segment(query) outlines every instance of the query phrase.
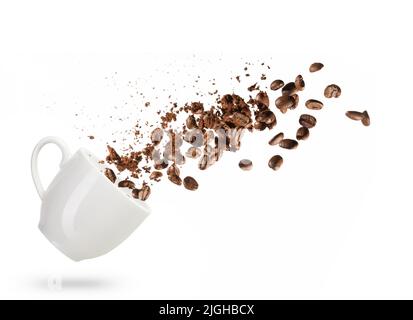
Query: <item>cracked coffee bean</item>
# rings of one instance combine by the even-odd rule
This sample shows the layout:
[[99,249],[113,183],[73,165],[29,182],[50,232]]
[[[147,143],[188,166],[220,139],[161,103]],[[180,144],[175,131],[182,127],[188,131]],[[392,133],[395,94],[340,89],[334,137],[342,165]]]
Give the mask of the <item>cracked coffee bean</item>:
[[198,189],[198,182],[192,177],[188,176],[184,178],[183,183],[185,188],[189,190],[194,191]]
[[242,170],[247,171],[251,170],[253,166],[252,161],[247,159],[244,159],[239,162],[239,166]]
[[168,175],[168,179],[173,183],[179,186],[182,184],[182,180],[178,175],[172,174],[170,175]]
[[162,172],[158,171],[153,171],[150,175],[150,177],[149,175],[150,180],[156,180],[154,181],[159,182],[161,177],[163,176]]
[[104,175],[113,183],[115,183],[116,179],[116,176],[112,169],[106,168],[104,172]]
[[314,99],[310,99],[306,101],[305,105],[308,109],[315,110],[319,110],[323,108],[323,103],[320,101]]
[[275,91],[283,87],[284,86],[284,82],[281,80],[275,80],[271,83],[270,88],[271,90]]
[[272,146],[279,144],[280,141],[284,139],[284,134],[281,132],[276,135],[269,141],[269,145],[273,145]]
[[132,195],[133,197],[142,201],[146,201],[149,198],[151,191],[150,187],[147,185],[146,185],[141,188],[143,189],[133,189],[132,191]]
[[297,131],[296,135],[296,139],[299,140],[306,140],[309,136],[310,133],[308,128],[304,127],[300,127]]
[[284,139],[279,142],[279,146],[282,148],[291,150],[292,149],[296,149],[298,146],[298,142],[296,140],[290,139]]
[[311,115],[307,114],[303,114],[300,116],[299,123],[304,127],[309,128],[309,129],[314,127],[316,125],[317,121],[315,117]]
[[268,163],[268,166],[272,169],[276,171],[276,170],[280,169],[283,163],[283,159],[280,155],[276,155],[272,157],[271,157]]
[[135,187],[135,183],[133,181],[129,180],[123,180],[118,183],[118,187],[123,188],[127,188],[134,189]]
[[298,89],[297,88],[294,82],[288,82],[282,89],[282,94],[285,95],[291,95],[297,92]]
[[322,70],[321,69],[325,66],[321,63],[317,62],[310,65],[312,66],[309,67],[309,71],[312,73]]
[[302,75],[298,75],[295,80],[295,87],[300,91],[304,90],[305,86],[305,83],[303,79]]
[[363,114],[363,119],[361,120],[363,125],[365,126],[369,126],[370,124],[370,119],[369,115],[367,111],[364,111]]
[[324,91],[324,96],[327,98],[336,98],[340,97],[341,93],[341,89],[338,85],[332,84],[328,86],[327,86]]
[[173,175],[179,176],[180,175],[180,171],[177,165],[173,164],[167,169],[167,174],[168,176]]

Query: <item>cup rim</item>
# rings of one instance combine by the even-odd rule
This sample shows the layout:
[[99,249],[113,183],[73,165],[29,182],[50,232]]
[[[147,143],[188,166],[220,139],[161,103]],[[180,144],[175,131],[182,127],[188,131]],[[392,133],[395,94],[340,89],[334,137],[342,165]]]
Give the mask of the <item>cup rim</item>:
[[131,203],[136,206],[143,211],[148,215],[151,213],[151,210],[148,204],[147,204],[143,201],[139,199],[135,199],[129,196],[125,193],[120,190],[117,186],[106,178],[101,170],[100,171],[99,165],[98,158],[91,152],[85,148],[79,148],[77,152],[79,154],[93,167],[94,167],[99,174],[100,175],[102,175],[103,181],[109,185],[115,190],[115,192],[122,194],[122,196],[126,199]]

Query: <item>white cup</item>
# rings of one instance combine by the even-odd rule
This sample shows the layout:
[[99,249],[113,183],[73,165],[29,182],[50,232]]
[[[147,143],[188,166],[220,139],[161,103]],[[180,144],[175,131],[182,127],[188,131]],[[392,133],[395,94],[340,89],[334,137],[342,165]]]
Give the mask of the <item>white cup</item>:
[[[61,139],[54,137],[46,137],[37,144],[33,151],[31,162],[32,177],[38,193],[42,201],[39,229],[53,245],[70,258],[76,261],[98,257],[110,251],[126,239],[144,220],[150,214],[150,208],[142,201],[134,199],[111,182],[103,173],[103,166],[98,163],[98,159],[85,149],[79,149],[72,157],[66,145]],[[60,165],[60,170],[45,192],[40,181],[38,171],[38,155],[43,146],[50,143],[56,144],[62,152],[62,159]]]

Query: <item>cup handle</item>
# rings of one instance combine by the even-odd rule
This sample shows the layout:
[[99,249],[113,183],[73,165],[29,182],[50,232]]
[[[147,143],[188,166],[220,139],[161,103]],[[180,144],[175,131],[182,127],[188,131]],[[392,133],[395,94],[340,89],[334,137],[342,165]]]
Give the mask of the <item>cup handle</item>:
[[60,164],[60,168],[70,157],[70,152],[68,147],[65,142],[61,139],[57,137],[46,137],[41,139],[35,147],[32,153],[31,164],[31,170],[33,181],[40,198],[43,199],[45,191],[43,186],[40,180],[38,170],[38,156],[42,148],[47,144],[52,143],[58,146],[61,151],[62,155]]

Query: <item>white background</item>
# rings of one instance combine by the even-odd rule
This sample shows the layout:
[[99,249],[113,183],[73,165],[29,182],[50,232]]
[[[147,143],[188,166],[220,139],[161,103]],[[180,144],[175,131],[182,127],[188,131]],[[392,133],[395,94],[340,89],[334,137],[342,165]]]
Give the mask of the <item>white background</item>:
[[[0,239],[0,298],[179,298],[317,298],[413,298],[413,223],[411,199],[412,164],[411,145],[411,36],[412,25],[410,1],[359,1],[354,3],[323,1],[130,1],[71,1],[64,4],[56,1],[15,1],[0,5],[0,130],[1,134]],[[310,138],[295,151],[288,152],[267,146],[267,140],[280,129],[291,135],[295,132],[299,109],[284,118],[279,115],[279,128],[252,136],[247,136],[239,153],[227,155],[206,173],[184,168],[200,181],[200,189],[194,194],[164,181],[148,201],[154,212],[125,243],[104,257],[78,263],[72,262],[52,247],[37,229],[40,203],[31,181],[29,161],[33,145],[45,135],[58,135],[65,139],[73,150],[83,146],[102,156],[105,143],[113,138],[112,133],[132,123],[144,101],[130,92],[142,89],[152,98],[164,88],[182,101],[194,99],[192,90],[180,88],[185,84],[191,85],[197,75],[201,75],[200,91],[210,90],[208,79],[216,76],[223,90],[245,89],[249,81],[238,86],[228,78],[240,73],[245,61],[257,62],[262,60],[273,66],[268,78],[290,80],[302,72],[308,86],[301,98],[301,112],[306,98],[321,98],[324,85],[335,82],[343,88],[341,99],[326,102],[326,107],[317,113],[318,123]],[[40,158],[43,180],[48,182],[56,172],[60,154],[52,147],[46,147]],[[373,124],[367,128],[344,117],[347,109],[368,109]],[[286,162],[280,171],[272,172],[265,166],[269,156],[281,152]],[[251,172],[241,172],[236,164],[243,157],[251,158],[256,165]],[[319,60],[327,66],[320,73],[308,74],[308,65]],[[110,114],[116,117],[131,117],[122,123],[108,120]],[[94,133],[98,138],[92,142],[85,137]]]

